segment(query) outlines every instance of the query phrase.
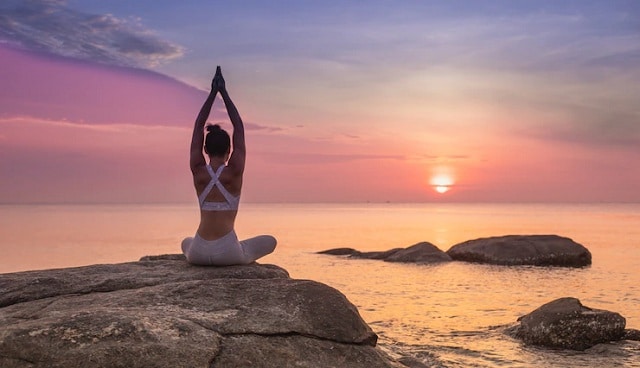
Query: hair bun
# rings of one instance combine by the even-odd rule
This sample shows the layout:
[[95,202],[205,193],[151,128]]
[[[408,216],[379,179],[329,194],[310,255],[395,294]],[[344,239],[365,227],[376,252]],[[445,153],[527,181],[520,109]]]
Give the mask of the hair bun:
[[211,124],[213,125],[208,125],[206,128],[208,133],[209,132],[220,131],[222,130],[219,124]]

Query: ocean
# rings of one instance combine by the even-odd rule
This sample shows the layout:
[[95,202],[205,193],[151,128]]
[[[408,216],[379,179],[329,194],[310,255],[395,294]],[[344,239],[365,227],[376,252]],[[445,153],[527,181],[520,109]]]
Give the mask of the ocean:
[[[585,306],[618,312],[627,319],[627,328],[640,329],[640,204],[393,204],[243,204],[237,219],[236,229],[240,238],[264,234],[275,235],[279,243],[275,252],[259,261],[284,267],[293,278],[317,280],[340,290],[359,310],[363,318],[379,336],[378,345],[391,355],[408,354],[418,358],[435,357],[448,367],[640,367],[640,343],[631,341],[602,344],[583,352],[528,347],[502,333],[504,327],[513,324],[519,317],[556,298],[568,296],[579,298]],[[145,255],[179,253],[181,239],[194,233],[198,219],[197,203],[189,204],[97,205],[0,205],[0,273],[107,263],[134,261]],[[521,266],[513,267],[471,264],[456,262],[433,265],[399,264],[315,254],[329,248],[346,247],[367,251],[406,247],[422,241],[429,241],[445,251],[455,244],[470,239],[510,234],[555,234],[571,238],[589,249],[594,257],[592,266],[578,269]]]

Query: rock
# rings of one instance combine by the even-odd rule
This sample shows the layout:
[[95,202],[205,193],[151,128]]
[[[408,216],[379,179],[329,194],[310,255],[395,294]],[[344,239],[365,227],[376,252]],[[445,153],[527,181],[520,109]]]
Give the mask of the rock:
[[524,265],[547,266],[582,267],[591,264],[591,253],[583,246],[568,238],[552,235],[509,235],[507,236],[483,238],[468,241],[455,245],[446,252],[453,260],[500,265]]
[[640,341],[640,330],[632,329],[626,329],[625,331],[624,340],[629,340]]
[[585,350],[597,344],[624,339],[626,319],[619,314],[604,310],[593,309],[583,306],[578,299],[567,297],[555,300],[544,305],[532,312],[518,319],[520,324],[506,331],[511,335],[522,340],[528,344],[540,346],[578,350]]
[[317,252],[317,254],[340,255],[351,255],[358,252],[355,249],[351,248],[336,248],[327,250]]
[[430,368],[431,366],[423,363],[417,359],[412,357],[403,357],[398,360],[398,361],[405,366],[409,368]]
[[3,368],[26,367],[243,367],[248,366],[271,367],[297,366],[302,367],[390,367],[396,364],[375,347],[377,336],[361,318],[356,308],[337,290],[314,281],[290,279],[286,271],[278,266],[253,264],[244,266],[204,267],[189,265],[180,256],[170,255],[158,257],[145,257],[140,262],[4,274],[0,275],[0,364]]
[[[251,266],[209,267],[195,267],[185,262],[183,255],[162,255],[164,256],[143,257],[139,262],[83,267],[13,273],[0,275],[0,307],[55,296],[70,294],[84,294],[94,292],[107,292],[125,289],[137,289],[142,287],[158,285],[163,283],[213,279],[258,279],[289,278],[287,270],[271,265]],[[150,262],[150,258],[156,261]]]
[[150,255],[141,257],[139,261],[145,261],[164,260],[181,260],[186,261],[186,258],[184,254],[166,254],[162,255]]
[[451,257],[432,244],[427,242],[421,242],[406,248],[395,248],[385,251],[361,252],[351,248],[339,248],[318,252],[319,254],[342,255],[349,255],[350,258],[366,259],[383,260],[389,262],[420,263],[422,264],[431,263],[444,262],[451,261]]
[[383,260],[390,262],[400,262],[423,263],[427,263],[448,262],[452,260],[448,254],[442,251],[432,244],[427,242],[421,242],[402,250],[395,252]]
[[361,252],[357,251],[350,255],[351,258],[369,259],[378,260],[383,260],[389,257],[399,251],[403,250],[405,248],[394,248],[386,251],[383,251]]

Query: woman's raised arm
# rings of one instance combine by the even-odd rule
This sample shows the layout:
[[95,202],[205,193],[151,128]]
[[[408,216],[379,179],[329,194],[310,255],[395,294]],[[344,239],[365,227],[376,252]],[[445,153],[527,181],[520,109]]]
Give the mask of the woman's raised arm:
[[237,109],[230,97],[226,89],[225,81],[221,73],[216,83],[222,97],[231,122],[233,126],[233,134],[232,138],[233,146],[233,151],[227,166],[237,174],[241,175],[244,170],[246,154],[245,137],[243,122]]
[[212,84],[211,92],[210,92],[201,109],[195,121],[190,148],[190,166],[192,173],[199,167],[207,165],[203,154],[204,136],[204,126],[210,114],[213,103],[218,92],[218,87],[216,82],[216,78],[220,73],[220,68],[218,65]]

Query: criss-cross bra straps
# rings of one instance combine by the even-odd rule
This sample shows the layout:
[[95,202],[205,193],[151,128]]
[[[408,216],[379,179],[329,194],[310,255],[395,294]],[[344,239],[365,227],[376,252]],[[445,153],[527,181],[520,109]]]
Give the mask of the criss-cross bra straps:
[[[205,165],[211,177],[211,180],[200,195],[199,200],[200,206],[202,210],[213,211],[236,210],[238,209],[239,197],[234,196],[220,183],[219,178],[223,170],[227,166],[221,165],[215,173],[210,165]],[[225,199],[226,202],[207,202],[206,198],[215,185],[216,186]]]

